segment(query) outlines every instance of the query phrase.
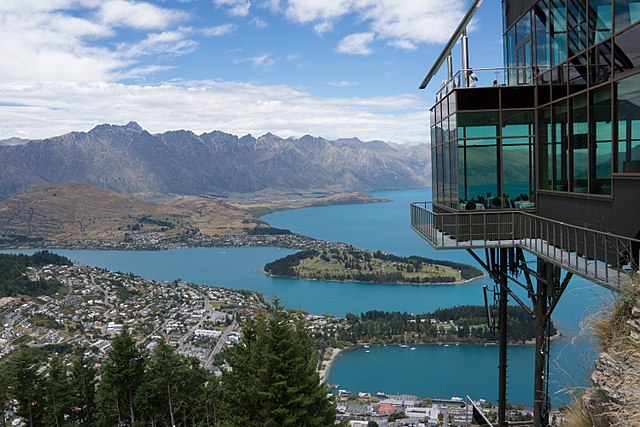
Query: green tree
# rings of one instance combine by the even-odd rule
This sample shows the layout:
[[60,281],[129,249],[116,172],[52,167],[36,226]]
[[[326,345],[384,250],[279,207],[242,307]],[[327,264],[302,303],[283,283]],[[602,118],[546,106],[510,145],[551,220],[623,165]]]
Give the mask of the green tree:
[[25,419],[30,427],[33,427],[42,425],[42,409],[44,401],[42,386],[42,379],[38,372],[38,366],[31,353],[28,349],[20,349],[7,363],[7,371],[10,394],[18,403],[17,415]]
[[137,348],[134,340],[126,327],[120,334],[114,338],[111,349],[103,365],[102,380],[98,388],[98,400],[100,408],[101,422],[107,425],[122,425],[126,423],[130,425],[135,425],[137,417],[134,399],[137,390],[142,383],[145,366],[145,359],[143,353]]
[[67,378],[67,372],[65,367],[58,356],[54,356],[49,363],[49,367],[45,384],[46,392],[46,404],[44,408],[44,416],[45,424],[58,427],[63,424],[66,417],[70,416],[70,385]]
[[8,404],[10,400],[9,387],[10,385],[8,376],[5,370],[0,367],[0,412],[2,416],[2,423],[3,427],[7,427],[5,415]]
[[72,419],[82,425],[93,425],[95,409],[96,379],[96,372],[91,362],[82,357],[78,357],[74,359],[71,371],[70,384],[70,399],[73,415]]
[[222,383],[224,403],[228,409],[227,420],[230,425],[265,426],[326,426],[333,425],[335,417],[335,408],[332,402],[326,397],[327,391],[321,383],[317,372],[318,356],[301,322],[290,317],[275,300],[273,309],[267,314],[260,315],[255,321],[249,321],[245,324],[242,341],[230,352],[229,363],[233,370],[224,374]]

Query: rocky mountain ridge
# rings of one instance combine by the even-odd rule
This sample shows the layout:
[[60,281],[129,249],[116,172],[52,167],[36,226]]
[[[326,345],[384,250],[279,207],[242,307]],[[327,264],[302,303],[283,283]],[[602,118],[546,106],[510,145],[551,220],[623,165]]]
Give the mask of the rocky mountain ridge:
[[19,193],[33,185],[49,185],[69,181],[82,182],[133,196],[147,195],[196,195],[255,192],[268,188],[318,190],[337,192],[408,188],[429,185],[430,153],[427,145],[404,147],[379,141],[364,142],[354,138],[333,141],[308,135],[298,138],[284,138],[268,133],[257,138],[247,135],[241,137],[218,131],[198,135],[186,130],[171,131],[160,134],[150,134],[133,121],[124,126],[105,124],[97,126],[88,132],[73,132],[60,136],[8,145],[0,145],[0,200]]

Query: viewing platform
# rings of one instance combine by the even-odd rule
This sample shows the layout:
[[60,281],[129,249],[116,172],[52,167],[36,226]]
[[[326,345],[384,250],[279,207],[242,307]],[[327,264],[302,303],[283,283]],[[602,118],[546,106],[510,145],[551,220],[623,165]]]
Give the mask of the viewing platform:
[[544,218],[531,213],[515,210],[467,211],[452,213],[429,210],[430,202],[413,202],[411,206],[411,224],[413,229],[432,246],[437,250],[454,249],[508,248],[518,247],[536,256],[588,280],[613,290],[620,288],[630,277],[631,273],[638,270],[640,254],[640,240],[625,237],[568,224]]

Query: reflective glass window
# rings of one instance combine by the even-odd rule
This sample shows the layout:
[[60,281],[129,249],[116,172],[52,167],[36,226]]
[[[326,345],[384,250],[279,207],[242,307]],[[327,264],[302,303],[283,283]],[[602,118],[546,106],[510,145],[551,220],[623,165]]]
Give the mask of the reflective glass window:
[[458,153],[457,144],[455,141],[448,144],[449,150],[451,169],[451,174],[450,178],[451,184],[451,206],[457,209],[459,200],[458,177],[458,172],[457,168],[458,164]]
[[436,149],[436,156],[435,160],[436,166],[436,201],[441,204],[444,203],[443,192],[443,183],[444,179],[443,174],[443,146],[437,146]]
[[587,45],[587,30],[586,5],[584,0],[567,0],[567,9],[568,45],[568,55],[571,57],[579,53],[585,49]]
[[591,93],[590,118],[591,129],[590,136],[590,174],[591,178],[590,189],[592,194],[611,194],[612,164],[612,143],[611,90],[610,85],[596,89]]
[[586,54],[581,54],[570,60],[568,66],[568,75],[569,93],[575,93],[583,90],[587,88],[587,84],[588,78],[587,73],[588,67]]
[[538,114],[538,128],[537,135],[539,143],[539,156],[540,168],[539,181],[541,189],[549,190],[553,190],[553,157],[551,133],[552,133],[551,111],[551,107],[548,107],[539,109]]
[[534,122],[533,115],[533,111],[529,110],[522,111],[503,111],[502,116],[502,136],[505,137],[531,135],[533,135],[533,128]]
[[552,106],[551,142],[553,146],[553,189],[556,191],[568,191],[569,162],[568,149],[568,135],[569,131],[568,124],[568,110],[566,101],[561,101]]
[[615,37],[615,42],[614,61],[616,73],[622,74],[628,72],[640,69],[640,43],[638,42],[640,39],[640,25],[636,25],[619,35]]
[[550,64],[550,22],[548,14],[548,8],[546,2],[538,2],[534,8],[535,40],[535,62],[538,72],[542,72],[550,68]]
[[588,167],[589,163],[588,152],[588,106],[586,94],[581,94],[571,99],[571,126],[572,130],[571,135],[571,156],[572,172],[571,191],[578,193],[588,193]]
[[507,41],[506,51],[507,55],[506,58],[506,62],[508,70],[507,80],[506,84],[511,85],[516,84],[517,79],[517,75],[516,44],[516,27],[512,26],[507,33],[506,41]]
[[615,5],[615,26],[616,32],[620,31],[628,26],[640,21],[640,0],[616,0]]
[[[460,187],[461,191],[460,198],[466,202],[471,201],[484,204],[482,200],[491,200],[498,195],[498,146],[481,146],[465,147],[461,151],[459,148],[460,180]],[[499,198],[498,199],[498,205],[492,207],[500,207]],[[490,202],[487,207],[491,207]]]
[[460,138],[478,138],[497,137],[499,123],[497,111],[489,111],[487,112],[464,112],[458,113],[457,125]]
[[451,141],[457,138],[457,129],[456,118],[456,114],[452,114],[449,118],[449,140]]
[[504,207],[515,208],[533,207],[532,203],[520,203],[523,202],[528,202],[533,194],[533,140],[527,142],[527,144],[513,145],[503,145],[502,150],[502,160],[503,168],[502,172],[503,186],[503,201]]
[[640,173],[640,73],[617,82],[617,122],[618,126],[617,131],[617,172],[622,173]]
[[613,11],[612,2],[611,0],[589,0],[588,4],[589,6],[589,40],[591,45],[601,42],[612,34]]
[[432,127],[436,124],[435,115],[435,109],[432,108],[430,111],[430,126],[432,126]]
[[590,68],[589,77],[591,85],[596,85],[610,80],[612,76],[611,61],[612,52],[611,45],[611,41],[606,41],[591,49],[589,56],[590,62]]
[[551,65],[554,66],[566,61],[567,57],[567,45],[566,24],[567,20],[566,15],[566,9],[564,0],[550,0],[550,12],[551,18],[550,32],[552,48],[551,61]]
[[450,185],[451,181],[450,178],[451,170],[449,154],[449,149],[448,145],[444,145],[442,150],[443,160],[443,203],[447,206],[451,206],[451,194]]

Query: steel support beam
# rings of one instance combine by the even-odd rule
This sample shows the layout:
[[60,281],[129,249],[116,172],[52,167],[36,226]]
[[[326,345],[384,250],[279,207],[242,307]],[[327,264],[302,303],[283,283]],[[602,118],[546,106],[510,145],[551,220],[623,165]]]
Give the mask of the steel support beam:
[[508,283],[507,279],[508,267],[508,252],[506,248],[500,248],[500,283],[499,306],[499,386],[498,409],[498,423],[499,427],[507,427],[506,413],[507,395],[507,347],[508,343],[507,324],[508,318],[507,314],[508,300],[508,293],[507,289]]
[[538,275],[546,277],[546,281],[538,280],[537,285],[535,312],[536,318],[535,358],[534,377],[534,392],[533,423],[534,427],[546,427],[548,423],[546,407],[546,389],[545,366],[547,353],[549,350],[547,347],[547,329],[546,325],[548,320],[546,316],[548,299],[547,290],[547,283],[553,283],[553,265],[541,259],[538,259]]

